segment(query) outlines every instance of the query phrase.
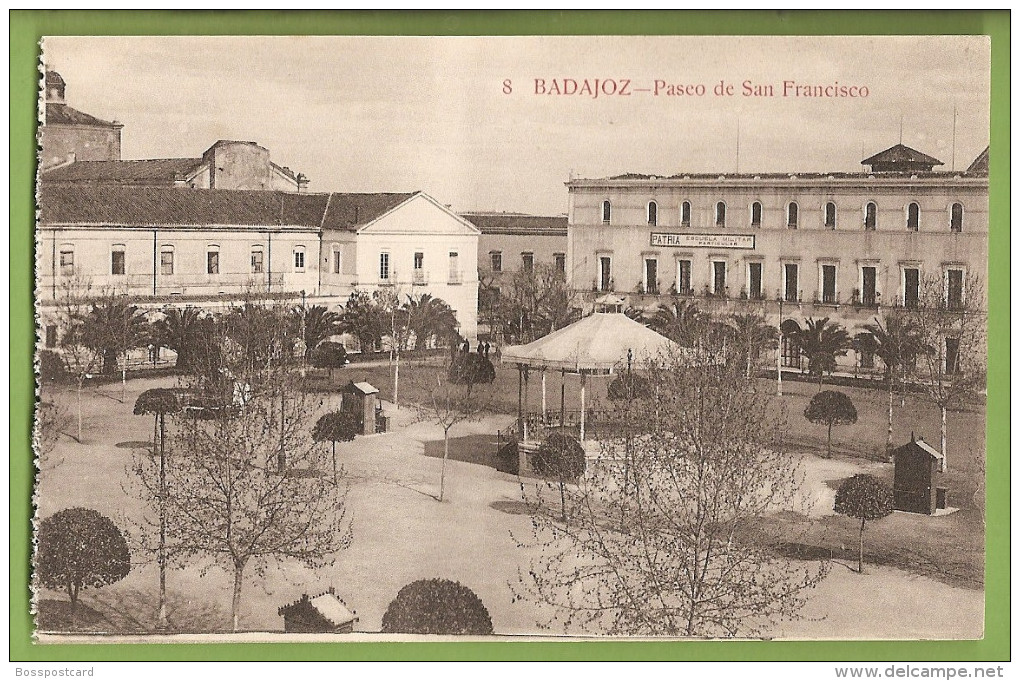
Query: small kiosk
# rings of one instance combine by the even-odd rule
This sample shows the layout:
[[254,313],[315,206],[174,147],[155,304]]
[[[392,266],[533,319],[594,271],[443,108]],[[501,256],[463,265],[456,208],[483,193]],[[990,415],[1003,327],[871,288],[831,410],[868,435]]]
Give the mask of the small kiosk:
[[278,614],[284,618],[284,631],[290,633],[352,633],[354,624],[359,619],[335,593],[331,588],[325,592],[315,596],[304,595],[297,601],[278,609]]
[[893,451],[894,463],[894,505],[897,510],[932,515],[939,509],[945,509],[947,504],[947,488],[935,486],[942,469],[943,455],[920,438],[915,438],[912,433],[911,441]]
[[378,389],[366,382],[357,382],[351,381],[341,389],[341,409],[345,412],[353,413],[358,424],[358,434],[372,434],[378,432],[384,432],[386,419],[382,416],[381,405],[378,399]]

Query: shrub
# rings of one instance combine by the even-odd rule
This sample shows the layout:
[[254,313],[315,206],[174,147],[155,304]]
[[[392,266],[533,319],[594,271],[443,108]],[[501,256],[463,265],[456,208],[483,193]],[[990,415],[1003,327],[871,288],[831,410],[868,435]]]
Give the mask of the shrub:
[[330,341],[323,341],[310,352],[310,361],[313,367],[318,368],[324,368],[328,369],[331,377],[333,369],[337,369],[345,367],[349,362],[345,348],[341,343]]
[[60,355],[56,352],[52,350],[42,350],[39,354],[39,365],[40,377],[44,380],[58,381],[64,379],[67,375],[67,369]]
[[358,433],[358,422],[356,417],[352,412],[338,411],[324,414],[319,418],[314,427],[312,433],[313,440],[317,442],[331,442],[332,448],[333,478],[337,481],[336,442],[352,441]]
[[490,616],[479,597],[469,588],[451,580],[441,579],[426,579],[412,582],[401,589],[384,614],[382,624],[382,633],[450,634],[465,635],[490,635],[494,632]]
[[831,434],[833,425],[849,425],[857,422],[857,411],[850,397],[844,393],[837,391],[821,391],[814,395],[805,410],[804,415],[808,420],[828,427],[827,446],[826,452],[827,456],[831,456]]
[[94,510],[77,507],[63,510],[43,520],[39,526],[35,568],[37,577],[45,587],[67,591],[73,616],[80,591],[85,588],[95,588],[114,583],[127,576],[131,567],[129,550],[124,537],[113,521]]
[[893,512],[893,492],[887,485],[873,476],[865,474],[858,474],[843,481],[837,491],[834,507],[836,513],[860,520],[858,573],[863,573],[863,539],[866,520],[882,519]]
[[471,385],[483,383],[489,384],[495,380],[495,369],[491,361],[482,354],[466,352],[457,352],[451,364],[448,377],[450,382],[459,385]]
[[608,386],[608,397],[613,400],[628,400],[634,398],[643,398],[649,396],[651,388],[648,379],[642,375],[631,373],[618,375]]
[[559,487],[561,502],[561,519],[566,520],[565,483],[576,481],[586,471],[586,461],[585,452],[581,444],[575,438],[559,433],[552,433],[542,443],[533,462],[535,471]]

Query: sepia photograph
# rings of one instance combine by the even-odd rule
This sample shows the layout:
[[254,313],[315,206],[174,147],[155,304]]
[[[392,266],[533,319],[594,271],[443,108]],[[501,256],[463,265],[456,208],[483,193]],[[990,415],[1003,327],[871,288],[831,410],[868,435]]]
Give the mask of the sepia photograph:
[[974,641],[986,634],[986,406],[988,393],[991,40],[983,35],[839,36],[119,36],[46,35],[39,46],[34,282],[36,386],[31,603],[36,644],[130,643],[663,640]]

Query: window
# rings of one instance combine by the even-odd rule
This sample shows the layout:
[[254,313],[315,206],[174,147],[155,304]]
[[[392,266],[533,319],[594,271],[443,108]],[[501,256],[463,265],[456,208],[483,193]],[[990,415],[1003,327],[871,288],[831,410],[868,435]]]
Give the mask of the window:
[[530,252],[524,252],[521,254],[522,260],[522,266],[523,270],[527,273],[531,273],[534,269],[534,254]]
[[904,268],[903,275],[904,296],[903,301],[904,307],[909,308],[917,308],[919,299],[919,268]]
[[677,292],[681,294],[692,294],[691,280],[692,272],[692,261],[687,259],[677,260]]
[[762,281],[762,263],[758,262],[748,263],[748,297],[753,300],[763,300]]
[[598,282],[600,291],[611,291],[613,287],[613,282],[611,272],[611,256],[604,255],[599,257],[599,280]]
[[713,261],[713,289],[712,291],[714,295],[722,296],[726,294],[726,261]]
[[45,348],[56,348],[58,339],[57,332],[57,325],[47,325],[45,329]]
[[963,304],[964,289],[963,280],[963,269],[949,269],[946,273],[946,304],[949,310],[958,310],[962,308]]
[[388,281],[390,278],[390,254],[386,252],[381,252],[379,259],[379,279],[382,281]]
[[751,227],[760,227],[762,220],[762,204],[756,201],[752,203],[751,210]]
[[951,209],[951,217],[950,224],[951,232],[955,232],[957,233],[962,232],[963,214],[963,207],[961,203],[953,203]]
[[554,265],[556,272],[561,273],[565,273],[565,259],[566,257],[564,253],[553,253]]
[[861,266],[861,301],[864,306],[871,307],[876,306],[878,297],[877,286],[877,268],[873,266]]
[[449,283],[461,283],[461,274],[459,266],[459,253],[451,251],[449,254]]
[[611,220],[611,204],[609,200],[604,200],[602,203],[602,220],[603,224],[610,224]]
[[877,205],[873,202],[866,203],[865,212],[864,229],[867,231],[875,231],[877,223]]
[[863,369],[874,369],[874,362],[875,352],[869,347],[863,347],[858,350],[859,365]]
[[332,252],[333,260],[332,265],[332,269],[334,274],[342,274],[342,252],[340,248],[334,248]]
[[645,258],[644,262],[645,266],[644,271],[645,278],[644,285],[646,292],[650,294],[658,294],[657,258]]
[[821,302],[828,304],[835,304],[837,300],[836,282],[837,276],[837,269],[835,264],[823,264],[821,267]]
[[160,265],[161,275],[170,276],[174,275],[174,250],[172,246],[164,246],[161,248],[160,259]]
[[260,247],[253,247],[251,251],[251,272],[254,274],[262,274],[264,271],[264,250]]
[[647,205],[647,223],[652,226],[655,226],[657,223],[657,203],[654,201],[650,201]]
[[72,276],[74,273],[74,251],[73,246],[67,245],[60,246],[59,257],[59,262],[60,274],[63,276]]
[[691,211],[692,209],[690,201],[684,201],[681,205],[681,226],[690,226],[691,222]]
[[919,205],[916,203],[910,203],[907,207],[906,227],[908,231],[918,232],[919,228]]
[[796,229],[798,225],[798,215],[799,209],[798,204],[794,202],[790,202],[787,207],[787,227],[791,229]]
[[947,337],[945,340],[945,372],[949,374],[957,373],[959,369],[959,354],[960,340],[957,338]]
[[490,251],[491,270],[494,272],[502,272],[502,255],[500,251]]
[[837,211],[835,202],[826,202],[824,209],[824,227],[828,229],[836,229],[836,217]]
[[415,271],[419,271],[423,269],[423,262],[424,256],[423,252],[415,252],[413,258],[413,268]]
[[305,251],[304,246],[296,246],[293,252],[294,271],[299,272],[303,272],[305,269]]
[[786,302],[798,302],[799,298],[798,291],[799,291],[798,272],[799,268],[797,264],[793,263],[786,263],[784,266],[784,295],[783,297]]
[[219,261],[219,251],[217,246],[210,246],[207,251],[207,274],[212,275],[219,274],[220,270]]
[[114,245],[111,251],[111,275],[126,275],[126,253],[124,245]]
[[725,203],[720,201],[716,204],[715,215],[715,222],[716,226],[720,227],[724,227],[726,222],[726,207]]

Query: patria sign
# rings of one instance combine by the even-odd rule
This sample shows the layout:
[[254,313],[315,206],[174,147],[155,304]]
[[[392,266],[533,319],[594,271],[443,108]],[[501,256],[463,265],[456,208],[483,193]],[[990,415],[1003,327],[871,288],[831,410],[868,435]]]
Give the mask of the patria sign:
[[703,234],[651,233],[651,245],[662,247],[720,248],[739,249],[755,249],[755,235]]

